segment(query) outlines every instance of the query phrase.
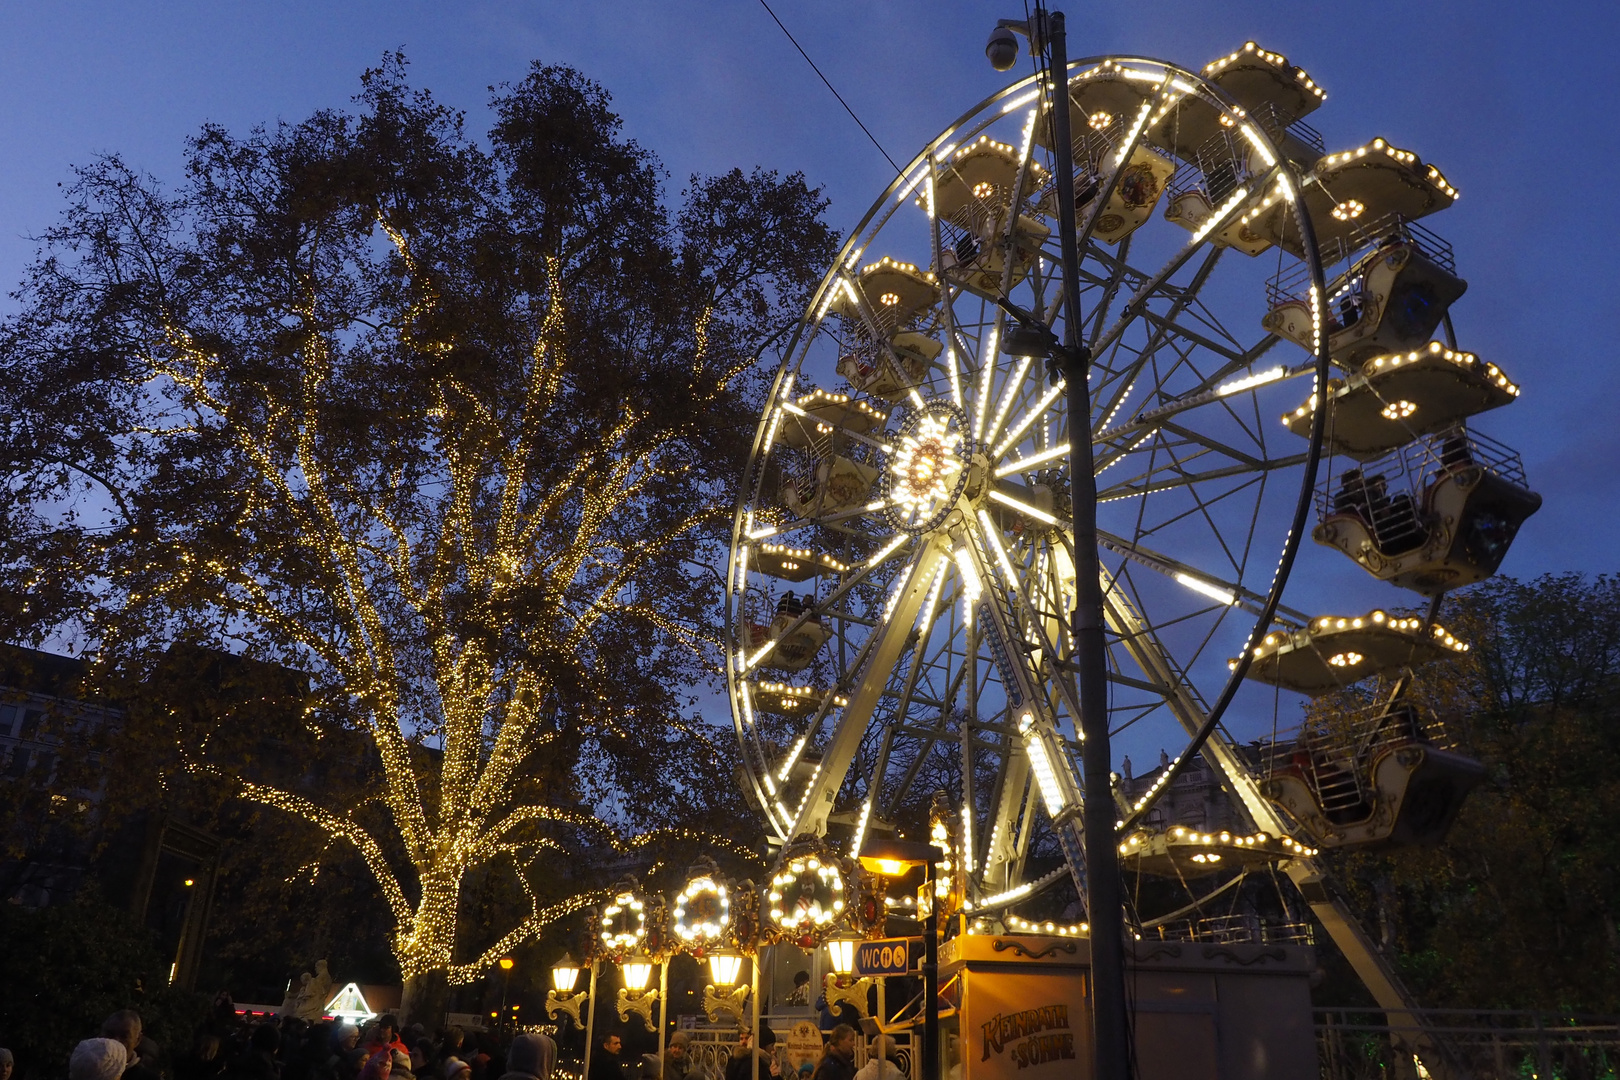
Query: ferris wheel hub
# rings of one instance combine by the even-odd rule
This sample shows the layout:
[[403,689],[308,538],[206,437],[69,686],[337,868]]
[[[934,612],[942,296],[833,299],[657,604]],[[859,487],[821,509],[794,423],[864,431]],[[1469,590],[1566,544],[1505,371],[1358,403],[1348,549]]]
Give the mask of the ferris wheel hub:
[[886,456],[883,479],[887,518],[895,528],[916,535],[945,527],[967,489],[981,487],[986,466],[983,454],[977,451],[967,413],[947,398],[935,398],[924,402],[905,419]]

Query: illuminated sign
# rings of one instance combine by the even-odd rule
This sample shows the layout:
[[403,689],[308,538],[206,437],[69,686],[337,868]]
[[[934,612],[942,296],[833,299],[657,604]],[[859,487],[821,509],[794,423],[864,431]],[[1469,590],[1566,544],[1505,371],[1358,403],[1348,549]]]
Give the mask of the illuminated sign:
[[1068,1004],[1054,1004],[1012,1013],[999,1013],[981,1025],[982,1041],[981,1061],[988,1061],[993,1053],[1000,1056],[1005,1050],[1019,1069],[1054,1061],[1076,1058],[1073,1033],[1070,1028]]
[[921,946],[921,937],[906,937],[861,942],[857,945],[853,968],[856,975],[866,977],[906,975],[911,969],[912,945]]

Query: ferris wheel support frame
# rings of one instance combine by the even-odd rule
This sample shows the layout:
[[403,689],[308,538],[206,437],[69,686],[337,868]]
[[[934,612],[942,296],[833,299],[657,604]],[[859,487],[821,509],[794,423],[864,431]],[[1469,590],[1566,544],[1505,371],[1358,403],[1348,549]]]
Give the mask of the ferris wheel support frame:
[[[1327,889],[1321,868],[1311,860],[1297,859],[1283,864],[1283,868],[1300,888],[1302,895],[1347,957],[1383,1009],[1391,1015],[1391,1025],[1404,1026],[1408,1021],[1415,1035],[1408,1040],[1407,1048],[1419,1052],[1432,1073],[1438,1076],[1460,1075],[1447,1059],[1441,1041],[1418,1025],[1413,1002],[1386,959],[1356,923],[1345,906]],[[1260,821],[1278,821],[1277,815],[1260,798],[1245,769],[1231,766],[1241,763],[1234,749],[1227,743],[1218,727],[1220,716],[1231,697],[1231,692],[1242,678],[1253,647],[1245,649],[1227,687],[1213,709],[1204,705],[1196,693],[1183,684],[1183,675],[1168,664],[1158,685],[1174,690],[1166,699],[1171,711],[1191,735],[1198,739],[1182,757],[1183,762],[1191,759],[1193,750],[1201,750],[1202,754],[1213,761],[1225,758],[1218,766],[1252,814],[1258,804],[1265,812],[1253,815]],[[833,756],[845,758],[842,768],[833,769],[825,755],[814,769],[806,787],[806,797],[796,811],[789,811],[776,796],[777,792],[768,775],[762,788],[758,778],[751,769],[749,779],[758,794],[767,801],[768,815],[774,822],[776,813],[780,812],[784,824],[789,826],[786,839],[807,832],[819,834],[825,830],[827,813],[855,748],[853,742],[858,741],[859,727],[851,722],[853,715],[864,714],[868,721],[877,697],[883,696],[881,688],[872,685],[862,697],[870,698],[858,704],[852,700],[848,704],[855,707],[846,709],[832,736],[842,752]],[[1159,274],[1145,278],[1126,304],[1119,323],[1102,331],[1103,314],[1108,310],[1108,301],[1099,307],[1096,328],[1091,331],[1091,346],[1100,352],[1120,336],[1128,325],[1141,314],[1145,301],[1162,287],[1171,274],[1177,271],[1200,245],[1195,242]],[[860,227],[851,236],[839,258],[841,264],[851,265],[862,249],[861,234],[869,220],[880,212],[888,197],[898,189],[901,202],[912,188],[905,186],[907,176],[926,158],[930,177],[938,170],[933,158],[937,145],[932,143],[897,179]],[[880,634],[870,638],[860,651],[850,670],[861,673],[856,682],[865,683],[871,679],[874,671],[888,669],[890,664],[870,665],[875,649],[886,652],[896,649],[895,660],[904,649],[903,634]],[[910,587],[898,591],[904,594],[892,610],[896,618],[883,620],[892,626],[896,621],[910,623],[917,615],[923,598],[918,588],[928,575],[915,575]],[[1286,577],[1286,566],[1303,530],[1296,521],[1287,543],[1283,563],[1268,593],[1271,603],[1262,608],[1268,616],[1278,610],[1275,603],[1280,597],[1281,578]],[[1300,190],[1299,173],[1286,165],[1268,173],[1258,186],[1261,190],[1273,182],[1281,181],[1279,186],[1290,202],[1294,201],[1292,192]],[[1310,458],[1308,469],[1313,480],[1322,442],[1322,421],[1325,410],[1317,409],[1313,425],[1310,454],[1287,460],[1288,465],[1298,464],[1304,458]],[[1323,391],[1327,367],[1325,342],[1318,340],[1315,352],[1316,385],[1312,395],[1319,399]],[[800,745],[814,736],[835,700],[834,691],[828,690]],[[1032,800],[1035,793],[1024,789],[1024,783],[1014,784],[1018,790],[998,791],[994,800],[998,803],[1017,803]],[[1131,58],[1157,64],[1169,75],[1179,75],[1195,85],[1205,83],[1199,76],[1178,66],[1147,58]],[[1315,240],[1306,235],[1306,247],[1314,264],[1312,268],[1316,295],[1320,295],[1323,287]],[[1229,354],[1234,369],[1250,362],[1276,340],[1274,336],[1240,356]],[[773,401],[785,394],[787,387],[792,385],[793,375],[785,365],[773,386],[771,397]],[[1111,297],[1126,277],[1123,256],[1125,248],[1120,248],[1120,263],[1113,277],[1113,285],[1100,281],[1092,282],[1109,286],[1107,296]],[[1154,660],[1166,659],[1168,655],[1158,643],[1121,634],[1122,644],[1133,640],[1155,651]],[[763,425],[755,439],[756,456],[762,446],[769,447],[774,426]],[[1117,589],[1110,592],[1108,580],[1099,574],[1097,589],[1108,596],[1117,595],[1128,610],[1131,603]],[[944,305],[944,316],[949,340],[955,341],[949,293],[947,289]],[[741,689],[743,716],[734,711],[734,724],[741,735],[747,710],[747,687]],[[734,541],[744,533],[745,508],[740,502],[733,528]],[[1036,666],[1047,668],[1044,674],[1051,678],[1064,669],[1072,671],[1077,665],[1064,664],[1055,660],[1051,665],[1041,664]],[[1110,603],[1104,612],[1109,631],[1120,633],[1115,617],[1119,612]],[[824,292],[836,285],[830,276],[816,296],[816,303],[825,311]],[[1133,383],[1131,377],[1120,377],[1117,394],[1128,394]],[[728,665],[727,676],[736,694],[735,682],[744,673]],[[1018,756],[1015,747],[1008,748],[1009,771],[1016,771]],[[1301,208],[1295,210],[1303,231],[1309,228],[1308,214]],[[1005,320],[999,316],[991,333],[992,342],[1001,333]],[[1050,321],[1055,321],[1058,305],[1054,303],[1049,310],[1041,313]],[[966,663],[978,663],[978,652],[972,645],[970,632],[968,650],[973,655]],[[940,244],[938,219],[935,219],[933,229],[936,252]],[[1101,820],[1112,829],[1114,818],[1106,815],[1113,812],[1111,805]],[[799,756],[796,748],[783,770],[784,774]],[[998,100],[1016,92],[1013,86],[990,100]],[[1205,85],[1204,89],[1219,98],[1226,98],[1219,90]],[[982,105],[958,121],[958,126],[986,106]],[[882,562],[892,554],[892,549],[888,549],[873,562]],[[808,315],[800,327],[801,331],[816,321]],[[1055,75],[1042,90],[1052,91],[1057,81]],[[1308,482],[1300,498],[1306,500],[1313,483]],[[1084,545],[1085,549],[1095,558],[1095,545]],[[888,744],[886,740],[879,761],[886,759]],[[1053,68],[1067,75],[1068,64]],[[1087,469],[1086,474],[1095,487],[1093,470]],[[738,563],[738,581],[743,579],[742,563]],[[1136,661],[1145,671],[1148,667],[1139,656]],[[1015,216],[1009,216],[1007,228],[1012,229]],[[991,832],[991,848],[996,846],[996,834]],[[1133,147],[1140,135],[1138,131],[1130,140]],[[1068,109],[1057,109],[1066,121]],[[1078,327],[1080,320],[1076,318],[1066,321]],[[1083,576],[1090,582],[1091,574],[1076,574],[1077,578]],[[1206,227],[1197,234],[1203,237],[1209,231]],[[1099,789],[1106,793],[1110,788],[1105,783]],[[1133,821],[1137,815],[1133,813],[1124,816]],[[1258,630],[1263,630],[1263,619],[1256,625]],[[1072,190],[1073,177],[1071,171],[1068,178]],[[1210,376],[1211,385],[1220,376]],[[1085,430],[1088,425],[1082,424],[1076,430]],[[1003,775],[1002,781],[1005,786],[1009,776]],[[869,316],[862,304],[862,316]],[[963,745],[965,754],[969,743],[965,740]],[[1087,784],[1088,791],[1099,785]],[[1253,599],[1262,599],[1258,594],[1251,594]],[[1072,212],[1072,200],[1064,199],[1069,205]],[[1302,368],[1296,373],[1303,374],[1308,368]],[[1078,258],[1078,240],[1074,248]],[[1071,475],[1081,471],[1071,468]],[[1112,416],[1114,410],[1110,409],[1107,415]],[[1099,206],[1106,200],[1097,200]],[[1109,456],[1104,455],[1105,466]],[[1214,257],[1213,252],[1210,261],[1212,266]],[[942,135],[938,143],[947,137]],[[1059,169],[1058,174],[1068,171]],[[1060,227],[1062,215],[1060,207]]]

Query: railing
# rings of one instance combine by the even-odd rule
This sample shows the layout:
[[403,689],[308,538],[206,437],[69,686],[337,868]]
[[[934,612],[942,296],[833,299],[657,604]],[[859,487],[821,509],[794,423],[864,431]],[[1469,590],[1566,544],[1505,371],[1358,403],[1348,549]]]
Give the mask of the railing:
[[[1324,268],[1348,262],[1348,268],[1328,281],[1326,293],[1330,301],[1341,293],[1359,292],[1363,263],[1382,249],[1394,243],[1405,243],[1449,273],[1456,273],[1454,250],[1450,243],[1434,231],[1398,214],[1391,213],[1362,224],[1346,236],[1332,239],[1319,246]],[[1265,285],[1269,307],[1275,308],[1285,303],[1308,300],[1310,280],[1308,264],[1298,260],[1278,271]]]
[[1320,155],[1325,154],[1325,143],[1319,131],[1272,102],[1267,102],[1250,115],[1274,138],[1279,139],[1285,135],[1291,136]]
[[1251,178],[1252,172],[1249,164],[1250,144],[1233,130],[1222,130],[1197,147],[1189,158],[1183,159],[1166,184],[1166,191],[1172,198],[1191,190],[1201,190],[1213,206],[1219,206],[1238,186]]
[[1322,1080],[1385,1080],[1424,1077],[1407,1047],[1422,1031],[1439,1042],[1450,1059],[1450,1075],[1476,1080],[1593,1080],[1616,1076],[1620,1068],[1620,1016],[1596,1016],[1544,1011],[1479,1010],[1413,1010],[1416,1024],[1390,1025],[1384,1012],[1357,1009],[1323,1008],[1314,1009]]
[[1367,523],[1385,556],[1399,553],[1391,548],[1421,538],[1430,490],[1444,477],[1474,466],[1528,491],[1521,454],[1503,444],[1458,424],[1434,434],[1418,438],[1383,457],[1336,475],[1326,474],[1315,495],[1319,521],[1336,514],[1355,513]]
[[1191,919],[1176,919],[1142,931],[1157,940],[1185,942],[1202,942],[1214,944],[1287,944],[1312,945],[1315,941],[1312,925],[1307,922],[1277,922],[1264,920],[1252,911]]

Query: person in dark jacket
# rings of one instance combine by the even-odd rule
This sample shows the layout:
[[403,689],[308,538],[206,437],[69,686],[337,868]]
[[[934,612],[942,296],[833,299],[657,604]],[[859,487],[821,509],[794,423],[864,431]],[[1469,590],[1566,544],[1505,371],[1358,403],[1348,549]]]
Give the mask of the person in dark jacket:
[[601,1036],[599,1044],[592,1052],[588,1080],[624,1080],[619,1054],[622,1047],[622,1040],[618,1033],[610,1031]]
[[222,1050],[220,1037],[204,1028],[198,1035],[191,1053],[176,1063],[176,1075],[179,1080],[219,1080],[226,1068],[225,1056]]
[[[752,1032],[746,1028],[739,1033],[739,1048],[728,1061],[724,1080],[770,1080],[781,1075],[775,1053],[776,1035],[770,1027],[762,1024],[759,1034],[759,1046],[751,1049]],[[754,1076],[750,1076],[750,1058],[754,1063]]]
[[228,1075],[234,1080],[280,1080],[280,1066],[277,1060],[277,1052],[280,1046],[280,1033],[272,1023],[261,1023],[252,1030],[248,1048],[231,1066]]
[[812,1080],[852,1080],[855,1072],[854,1057],[856,1032],[849,1024],[840,1024],[833,1028],[827,1044],[812,1076]]
[[[499,1080],[550,1080],[556,1059],[556,1043],[545,1034],[527,1033],[518,1036],[513,1041],[507,1055],[506,1071]],[[446,1080],[454,1080],[448,1074],[447,1068]],[[596,1066],[593,1059],[593,1073]]]

